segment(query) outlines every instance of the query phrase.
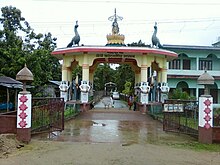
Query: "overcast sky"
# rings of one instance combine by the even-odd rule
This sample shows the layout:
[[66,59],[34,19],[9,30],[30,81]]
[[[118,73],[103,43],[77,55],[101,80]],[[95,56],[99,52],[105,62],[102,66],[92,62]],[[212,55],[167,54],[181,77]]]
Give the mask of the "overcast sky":
[[220,34],[220,0],[185,0],[183,1],[177,0],[99,0],[0,0],[0,7],[10,5],[21,10],[23,16],[30,24],[36,33],[44,33],[51,32],[53,36],[57,38],[58,47],[66,47],[74,35],[73,27],[77,19],[79,26],[78,31],[81,37],[80,44],[89,45],[103,45],[107,44],[106,35],[111,33],[111,22],[107,19],[114,14],[114,9],[117,8],[117,15],[122,16],[124,20],[117,22],[119,23],[120,33],[125,35],[125,44],[136,42],[140,40],[146,44],[151,44],[151,38],[153,31],[154,22],[158,22],[158,36],[162,44],[201,45],[211,46],[211,44],[217,41]]

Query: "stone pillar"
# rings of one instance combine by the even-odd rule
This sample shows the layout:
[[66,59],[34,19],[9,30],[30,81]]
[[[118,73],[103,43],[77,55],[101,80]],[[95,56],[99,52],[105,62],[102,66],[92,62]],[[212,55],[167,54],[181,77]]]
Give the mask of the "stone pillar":
[[82,80],[85,81],[89,81],[89,64],[83,64],[82,67]]
[[[148,77],[147,73],[147,69],[148,69],[147,65],[141,65],[141,86],[139,87],[141,91],[140,96],[140,100],[141,106],[140,104],[140,109],[143,114],[145,114],[147,110],[147,108],[146,104],[148,104],[148,95],[150,88],[147,81]],[[145,62],[147,61],[142,61]]]
[[167,68],[162,68],[161,71],[161,82],[162,82],[166,83],[167,81]]
[[67,68],[67,81],[72,82],[72,69],[71,68]]
[[62,69],[62,80],[60,86],[59,85],[60,91],[60,97],[64,98],[64,100],[65,102],[69,100],[70,96],[69,94],[70,82],[71,82],[70,77],[70,73],[71,73],[69,68],[64,66],[63,64]]
[[31,93],[27,91],[26,90],[26,82],[30,82],[33,81],[33,75],[30,70],[26,67],[26,63],[25,66],[25,67],[17,73],[16,78],[16,80],[22,81],[23,83],[23,91],[19,92],[18,96],[17,115],[17,138],[18,140],[23,142],[28,143],[31,141],[31,122],[32,106],[31,104],[32,100]]
[[31,100],[31,96],[30,92],[24,91],[20,92],[19,92],[18,96],[18,100],[17,117],[17,139],[20,141],[28,143],[31,141],[31,107],[32,109]]
[[62,81],[67,81],[68,79],[68,73],[67,72],[68,68],[63,65],[62,68]]
[[147,67],[148,69],[147,65],[141,65],[141,82],[147,82],[148,75],[147,74]]
[[88,93],[91,87],[89,85],[89,64],[83,64],[82,67],[82,81],[80,86],[81,96],[81,102],[84,103],[88,103],[89,98],[87,97],[89,97]]
[[136,71],[135,72],[135,85],[141,81],[140,78],[141,74],[140,76],[140,72]]
[[200,97],[199,98],[199,124],[198,128],[199,134],[199,142],[204,143],[212,144],[212,136],[213,118],[213,98],[209,95],[204,95]]
[[208,90],[209,92],[208,86],[214,84],[214,77],[207,73],[206,69],[205,72],[197,79],[197,83],[200,85],[204,85],[204,96],[203,94],[200,98],[199,96],[199,122],[198,126],[199,136],[199,142],[204,143],[212,143],[212,136],[213,118],[213,99],[210,94],[209,96]]

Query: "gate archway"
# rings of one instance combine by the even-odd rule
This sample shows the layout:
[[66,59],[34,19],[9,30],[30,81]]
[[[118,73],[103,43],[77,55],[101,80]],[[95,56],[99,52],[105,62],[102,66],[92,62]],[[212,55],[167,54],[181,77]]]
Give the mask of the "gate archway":
[[[160,88],[161,96],[164,94],[161,93],[166,93],[168,88],[167,85],[167,62],[175,58],[177,58],[177,54],[173,52],[157,48],[145,47],[127,47],[124,43],[125,36],[119,33],[119,27],[117,21],[123,18],[116,15],[116,9],[115,14],[108,19],[113,21],[112,26],[112,33],[107,35],[107,44],[104,46],[75,46],[70,48],[66,48],[58,49],[52,52],[52,55],[63,61],[62,68],[62,82],[60,87],[61,91],[61,96],[66,101],[70,100],[69,91],[72,81],[72,70],[78,65],[82,67],[82,82],[79,87],[81,91],[81,103],[88,104],[91,92],[90,92],[93,88],[93,78],[94,72],[96,68],[99,63],[110,63],[125,64],[129,64],[133,70],[135,74],[135,83],[140,91],[140,100],[141,104],[148,104],[148,94],[151,89],[148,83],[149,79],[154,80],[150,83],[155,82],[164,88]],[[154,90],[154,99],[156,94]],[[152,84],[155,86],[155,83]]]

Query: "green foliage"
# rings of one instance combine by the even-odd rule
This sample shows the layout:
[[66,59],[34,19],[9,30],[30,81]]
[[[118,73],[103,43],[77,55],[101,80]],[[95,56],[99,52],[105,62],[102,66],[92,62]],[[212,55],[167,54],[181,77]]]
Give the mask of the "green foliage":
[[213,112],[214,112],[214,116],[216,116],[220,115],[220,108],[215,108]]
[[109,64],[99,64],[96,69],[95,71],[94,78],[94,89],[97,90],[103,90],[104,88],[105,83],[112,82],[116,83],[117,85],[117,90],[121,92],[125,89],[124,86],[127,83],[125,82],[129,82],[131,83],[130,88],[132,88],[132,86],[134,83],[134,73],[131,68],[128,64],[123,64],[116,68],[115,70],[111,68]]
[[180,89],[176,89],[174,90],[173,91],[173,92],[169,94],[169,99],[177,99],[184,100],[188,100],[192,99],[187,92],[184,91],[183,93]]
[[35,117],[34,116],[34,121],[32,118],[32,129],[35,129],[45,127],[49,125],[50,123],[50,116],[49,111],[45,110],[41,108],[35,108],[33,112],[32,112]]
[[197,151],[215,152],[220,152],[220,149],[219,144],[206,144],[200,143],[196,141],[191,141],[193,142],[183,142],[179,143],[181,142],[172,143],[168,144],[176,148],[184,148],[191,149]]
[[98,65],[94,74],[94,89],[97,90],[103,90],[104,88],[105,83],[111,82],[115,82],[115,70],[110,67],[110,65],[105,63],[106,64],[100,64]]
[[120,65],[120,66],[116,68],[115,78],[115,82],[117,85],[119,91],[122,92],[124,89],[124,85],[126,84],[126,80],[127,82],[131,82],[131,88],[132,88],[135,81],[134,73],[130,65],[126,64],[124,64]]
[[49,80],[61,80],[61,66],[58,59],[52,56],[51,57],[51,53],[56,47],[56,38],[53,38],[51,33],[43,34],[36,34],[29,24],[22,15],[21,11],[15,7],[10,6],[6,6],[1,8],[2,13],[2,17],[0,18],[0,22],[3,28],[4,29],[0,29],[0,64],[1,66],[0,71],[0,75],[3,75],[15,78],[18,71],[22,69],[26,63],[28,68],[30,69],[34,76],[34,80],[33,84],[35,87],[40,86],[45,83]]
[[73,77],[74,80],[78,75],[79,80],[80,79],[82,78],[82,67],[78,65],[77,65],[75,69],[74,69],[72,73]]
[[79,111],[75,108],[74,108],[72,104],[72,106],[68,105],[65,110],[64,113],[64,119],[66,120],[71,118],[74,117],[79,114]]
[[126,82],[124,85],[124,90],[121,92],[128,95],[132,93],[131,87],[132,83],[127,81]]

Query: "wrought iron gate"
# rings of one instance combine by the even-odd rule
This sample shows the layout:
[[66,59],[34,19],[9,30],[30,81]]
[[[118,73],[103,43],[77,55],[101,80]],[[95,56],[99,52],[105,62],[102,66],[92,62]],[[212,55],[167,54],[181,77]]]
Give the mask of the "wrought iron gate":
[[45,131],[48,132],[58,131],[62,131],[64,128],[64,102],[63,98],[33,98],[32,103],[32,134],[41,133]]
[[[189,101],[183,100],[166,100],[165,104],[168,104],[174,107],[164,111],[163,122],[163,130],[166,131],[176,132],[188,134],[194,136],[198,136],[198,103],[197,101],[187,100]],[[181,111],[175,110],[176,106],[178,110],[178,105],[181,105],[182,107]]]

